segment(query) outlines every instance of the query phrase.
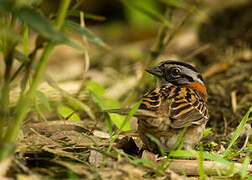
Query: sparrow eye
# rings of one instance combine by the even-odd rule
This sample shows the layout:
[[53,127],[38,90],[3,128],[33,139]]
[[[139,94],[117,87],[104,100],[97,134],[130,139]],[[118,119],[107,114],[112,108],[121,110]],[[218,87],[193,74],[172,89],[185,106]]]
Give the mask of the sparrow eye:
[[177,76],[181,74],[181,70],[178,68],[172,68],[170,72],[172,76],[176,77]]

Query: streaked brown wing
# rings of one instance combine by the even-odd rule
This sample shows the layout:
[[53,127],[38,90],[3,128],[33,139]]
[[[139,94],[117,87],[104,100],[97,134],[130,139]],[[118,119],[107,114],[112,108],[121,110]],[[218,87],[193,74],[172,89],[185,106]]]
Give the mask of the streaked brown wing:
[[169,112],[168,112],[171,100],[167,98],[169,97],[167,96],[171,96],[173,91],[175,90],[175,86],[170,85],[166,85],[155,89],[144,95],[142,99],[142,104],[141,104],[139,109],[141,110],[142,109],[147,110],[147,111],[156,115],[156,117],[151,117],[149,116],[148,118],[144,117],[140,117],[139,122],[140,124],[140,122],[145,124],[145,127],[158,127],[159,131],[161,129],[167,129],[170,124]]
[[147,93],[143,96],[141,105],[140,105],[139,109],[149,110],[150,111],[154,111],[158,110],[160,105],[161,105],[161,94],[158,92],[160,92],[160,88],[157,88],[153,90],[152,91]]
[[[200,124],[200,123],[208,118],[207,116],[208,114],[207,109],[203,100],[198,97],[194,94],[188,90],[183,97],[185,98],[176,98],[171,102],[170,109],[170,113],[171,125],[169,125],[173,128],[181,128],[195,124]],[[187,93],[191,93],[191,95],[186,95]]]

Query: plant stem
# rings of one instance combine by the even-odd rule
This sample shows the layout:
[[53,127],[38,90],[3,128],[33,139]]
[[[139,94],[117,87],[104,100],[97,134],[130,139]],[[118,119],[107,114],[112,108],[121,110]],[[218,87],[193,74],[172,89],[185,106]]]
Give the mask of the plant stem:
[[[160,54],[164,46],[164,41],[166,36],[169,29],[167,26],[163,25],[162,25],[159,30],[157,38],[150,52],[149,58],[148,60],[148,64],[155,60]],[[169,22],[171,22],[172,15],[173,11],[173,8],[167,8],[164,16],[168,19]]]
[[[39,63],[29,90],[28,91],[25,95],[20,97],[19,102],[17,106],[17,113],[15,121],[15,123],[11,123],[11,125],[9,126],[2,145],[1,146],[0,157],[0,161],[2,161],[8,157],[11,154],[13,145],[15,142],[19,131],[28,112],[31,105],[31,101],[34,94],[43,76],[44,71],[47,64],[49,60],[49,58],[54,46],[54,42],[49,42],[45,48],[43,53],[40,59]],[[67,11],[70,4],[71,0],[62,0],[59,8],[56,20],[56,25],[55,25],[57,29],[60,29],[63,23],[66,16]]]
[[[2,141],[2,139],[4,135],[3,133],[3,129],[6,124],[9,113],[9,98],[10,84],[10,80],[11,72],[13,64],[14,58],[14,54],[15,48],[17,44],[17,40],[15,38],[11,38],[9,34],[8,36],[6,33],[4,40],[3,41],[6,45],[6,46],[3,51],[4,60],[5,66],[5,70],[3,82],[1,85],[0,100],[0,144]],[[11,23],[8,30],[14,29],[16,20],[14,19],[16,18],[12,18],[11,21]]]
[[64,22],[65,16],[66,18],[68,8],[71,2],[71,0],[62,0],[58,11],[55,25],[57,29],[60,29],[62,26]]
[[[150,52],[145,64],[145,67],[150,66],[155,62],[156,58],[160,55],[161,51],[162,48],[163,50],[164,42],[165,38],[169,29],[165,24],[161,24],[163,25],[160,27],[158,35],[154,44],[150,51]],[[147,77],[147,73],[144,72],[140,80],[139,81],[139,85],[135,88],[137,89],[132,90],[126,98],[123,103],[123,106],[125,106],[129,104],[136,99],[137,99],[137,92],[141,92],[145,85],[146,85]],[[167,7],[164,15],[170,22],[172,17],[173,9],[168,7]]]

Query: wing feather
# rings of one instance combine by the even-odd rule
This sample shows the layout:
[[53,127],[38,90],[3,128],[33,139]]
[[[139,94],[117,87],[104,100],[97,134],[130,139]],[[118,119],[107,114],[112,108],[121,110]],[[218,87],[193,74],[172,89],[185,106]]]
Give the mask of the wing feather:
[[[182,128],[186,126],[194,125],[199,124],[203,121],[208,119],[207,114],[208,114],[206,106],[204,102],[199,96],[196,95],[194,91],[187,88],[185,88],[185,90],[180,92],[182,93],[181,97],[186,97],[182,100],[178,101],[177,102],[175,98],[171,103],[170,110],[171,127],[174,128]],[[189,97],[188,93],[192,94]]]

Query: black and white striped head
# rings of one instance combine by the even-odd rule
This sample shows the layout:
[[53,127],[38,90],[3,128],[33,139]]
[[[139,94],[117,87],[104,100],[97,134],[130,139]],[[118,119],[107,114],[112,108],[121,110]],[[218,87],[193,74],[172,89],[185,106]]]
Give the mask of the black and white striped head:
[[151,68],[146,69],[146,71],[158,77],[159,83],[159,85],[172,84],[177,86],[181,86],[190,84],[194,82],[197,82],[203,85],[204,85],[204,82],[202,77],[200,73],[192,66],[188,64],[183,62],[177,61],[167,60],[169,61],[164,61],[159,64],[160,65],[149,67]]

